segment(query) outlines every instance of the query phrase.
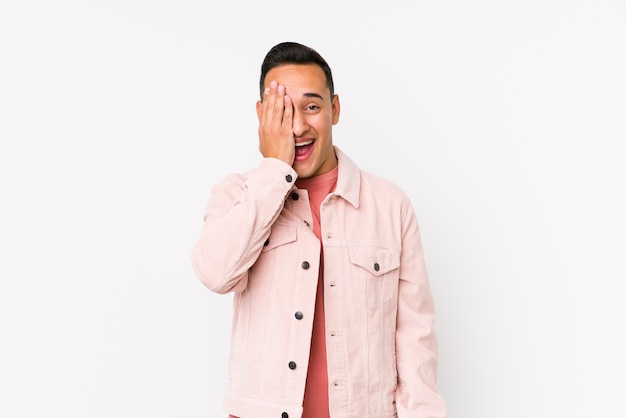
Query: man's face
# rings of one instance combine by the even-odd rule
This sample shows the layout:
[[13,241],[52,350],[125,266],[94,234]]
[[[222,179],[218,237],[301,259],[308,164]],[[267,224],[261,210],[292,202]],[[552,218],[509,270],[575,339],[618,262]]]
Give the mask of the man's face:
[[333,148],[332,137],[332,126],[338,122],[340,107],[338,96],[330,97],[330,92],[326,84],[326,78],[322,69],[316,65],[301,65],[289,64],[273,68],[267,74],[264,81],[265,87],[268,87],[271,81],[275,81],[280,85],[285,86],[285,93],[291,98],[293,105],[293,133],[296,146],[293,168],[301,178],[313,177],[330,171],[336,167],[337,163]]

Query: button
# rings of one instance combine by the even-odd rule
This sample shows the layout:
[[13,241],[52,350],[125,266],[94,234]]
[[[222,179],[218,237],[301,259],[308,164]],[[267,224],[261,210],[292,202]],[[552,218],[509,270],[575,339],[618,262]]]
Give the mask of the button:
[[295,318],[299,320],[301,320],[303,317],[303,313],[299,311],[298,310],[295,314]]
[[289,183],[291,183],[293,179],[291,175],[287,175],[285,178],[285,180]]
[[268,245],[270,241],[269,242],[269,238],[267,239],[266,240],[263,245],[266,246]]
[[296,363],[294,361],[290,361],[288,365],[291,370],[297,369],[296,368]]
[[288,418],[289,416],[287,412],[282,412],[281,417],[282,418]]
[[375,271],[379,271],[380,269],[380,267],[378,263],[375,263],[374,265],[374,269]]
[[309,269],[310,265],[308,261],[304,261],[303,263],[302,261],[302,268],[306,270]]
[[295,201],[299,199],[299,194],[298,196],[297,192],[293,192],[291,195],[291,199]]

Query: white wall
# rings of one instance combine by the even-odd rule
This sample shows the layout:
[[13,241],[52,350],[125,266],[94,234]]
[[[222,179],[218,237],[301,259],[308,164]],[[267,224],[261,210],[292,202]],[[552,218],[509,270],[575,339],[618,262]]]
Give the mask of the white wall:
[[440,343],[440,388],[453,418],[626,417],[623,282],[626,277],[625,167],[626,63],[626,5],[616,0],[566,0],[416,2],[393,0],[381,4],[324,2],[231,2],[229,6],[197,1],[3,1],[0,12],[0,418],[129,418],[220,417],[226,373],[232,297],[212,294],[194,277],[189,254],[201,227],[201,216],[212,185],[227,173],[255,166],[258,160],[255,105],[260,62],[269,48],[282,40],[297,40],[318,49],[332,65],[343,114],[334,141],[364,167],[394,180],[410,193],[419,217],[438,315],[437,327]]

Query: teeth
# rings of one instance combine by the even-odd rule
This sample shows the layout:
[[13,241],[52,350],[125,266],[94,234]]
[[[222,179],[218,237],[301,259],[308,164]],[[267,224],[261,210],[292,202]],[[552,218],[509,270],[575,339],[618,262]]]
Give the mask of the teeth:
[[312,144],[314,141],[312,140],[310,141],[298,143],[295,144],[296,147],[305,146]]

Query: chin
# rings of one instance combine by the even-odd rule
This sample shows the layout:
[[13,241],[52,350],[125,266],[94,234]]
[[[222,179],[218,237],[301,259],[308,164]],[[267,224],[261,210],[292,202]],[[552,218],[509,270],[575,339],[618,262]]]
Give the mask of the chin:
[[302,169],[294,168],[297,174],[298,174],[298,178],[308,178],[313,176],[315,172],[307,169]]

